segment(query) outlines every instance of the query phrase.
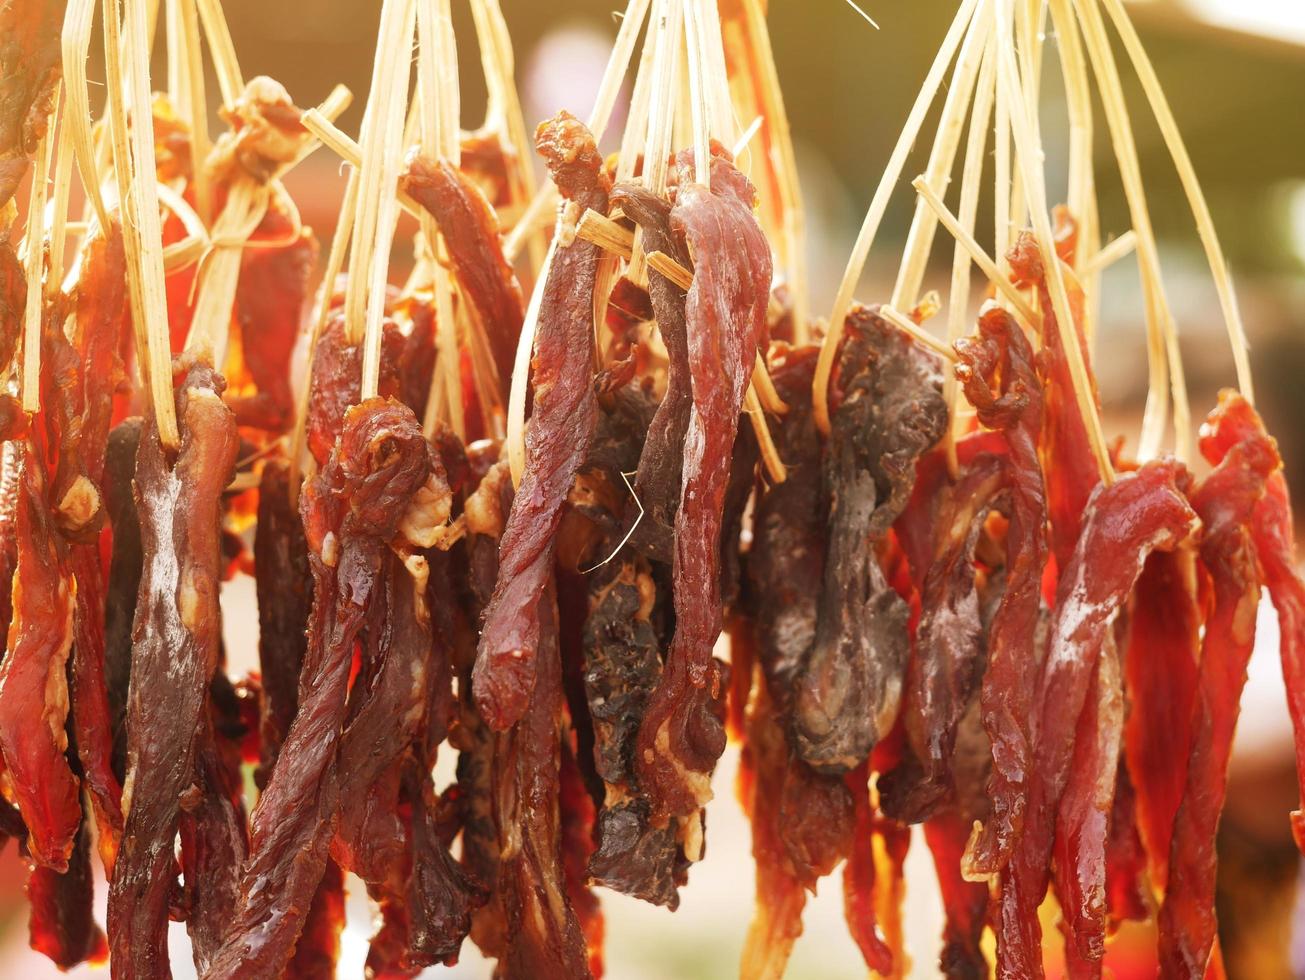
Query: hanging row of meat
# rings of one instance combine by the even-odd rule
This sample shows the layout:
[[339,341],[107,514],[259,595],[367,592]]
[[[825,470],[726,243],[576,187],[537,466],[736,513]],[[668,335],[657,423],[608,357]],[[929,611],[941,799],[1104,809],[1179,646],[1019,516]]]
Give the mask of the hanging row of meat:
[[[1050,888],[1059,902],[1070,975],[1100,977],[1106,939],[1124,920],[1157,917],[1163,975],[1199,978],[1216,959],[1214,837],[1261,589],[1278,607],[1284,668],[1305,759],[1305,588],[1296,570],[1290,507],[1275,445],[1245,399],[1225,393],[1202,430],[1203,479],[1172,458],[1133,463],[1116,447],[1114,482],[1099,482],[1033,238],[1021,235],[1007,259],[1041,314],[1032,324],[989,302],[949,366],[867,306],[850,313],[832,377],[828,437],[811,416],[817,347],[797,344],[748,180],[717,145],[702,183],[689,150],[674,160],[669,194],[617,182],[584,126],[565,112],[539,126],[535,144],[570,214],[609,213],[693,273],[688,291],[658,273],[617,282],[594,334],[601,248],[561,228],[539,302],[523,475],[518,486],[468,383],[466,438],[421,428],[436,357],[434,301],[423,289],[390,296],[381,345],[380,396],[360,401],[361,352],[337,299],[308,362],[307,477],[300,489],[280,438],[295,422],[290,370],[317,249],[277,197],[243,258],[232,318],[240,340],[224,365],[178,356],[173,378],[181,447],[167,449],[138,386],[121,229],[90,227],[65,286],[47,283],[42,303],[40,412],[27,417],[10,391],[0,396],[4,443],[1,525],[0,827],[30,861],[31,944],[63,967],[108,956],[114,978],[169,977],[168,923],[184,921],[201,978],[333,977],[339,951],[346,873],[359,878],[381,914],[366,962],[373,976],[407,976],[456,959],[468,937],[510,978],[588,977],[603,972],[601,888],[674,909],[696,863],[711,859],[705,814],[715,766],[731,739],[742,749],[738,794],[751,821],[757,902],[741,965],[746,978],[782,975],[810,893],[841,864],[848,929],[872,970],[902,974],[902,871],[912,824],[923,824],[947,911],[941,971],[952,978],[988,976],[984,931],[995,933],[998,976],[1042,976],[1041,905]],[[512,150],[495,142],[450,163],[412,156],[400,185],[438,225],[468,322],[480,331],[504,405],[526,304],[501,242],[493,180]],[[0,205],[20,182],[51,96],[50,25],[31,25],[25,67],[1,51]],[[217,204],[235,173],[259,179],[271,141],[304,139],[297,111],[273,83],[252,82],[217,150]],[[233,681],[223,665],[221,582],[240,568],[256,577],[259,673]],[[26,280],[16,221],[0,237],[0,368],[20,358]],[[788,410],[768,420],[787,480],[764,480],[753,431],[739,419],[758,352]],[[169,279],[170,330],[179,348],[189,325],[190,275]],[[943,370],[954,370],[976,418],[954,428],[942,392]],[[106,936],[92,916],[93,843],[110,884]],[[178,154],[165,177],[187,193],[195,162]],[[432,774],[440,752],[456,753],[456,780],[438,787]],[[1073,262],[1075,223],[1061,213],[1058,251]],[[464,330],[458,374],[471,377],[473,356]],[[159,101],[158,131],[182,127]]]

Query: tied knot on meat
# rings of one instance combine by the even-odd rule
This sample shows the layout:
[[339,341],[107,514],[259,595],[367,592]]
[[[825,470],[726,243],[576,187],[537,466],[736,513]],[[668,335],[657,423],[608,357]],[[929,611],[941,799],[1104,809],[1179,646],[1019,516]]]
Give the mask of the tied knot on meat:
[[337,454],[346,498],[350,501],[353,520],[360,531],[385,539],[392,538],[408,510],[414,495],[427,482],[431,468],[431,454],[418,422],[410,409],[395,400],[374,398],[351,408],[346,414]]

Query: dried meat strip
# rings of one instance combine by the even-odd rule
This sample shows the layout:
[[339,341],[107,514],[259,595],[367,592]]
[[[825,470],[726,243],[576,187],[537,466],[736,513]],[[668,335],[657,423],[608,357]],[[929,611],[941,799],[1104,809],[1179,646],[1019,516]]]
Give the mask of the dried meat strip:
[[1030,724],[1039,659],[1036,653],[1043,575],[1049,549],[1045,532],[1046,494],[1039,453],[1044,405],[1032,349],[1016,321],[995,305],[982,311],[977,336],[958,342],[957,376],[983,424],[1001,434],[1009,461],[1007,498],[1009,523],[1006,534],[1005,589],[988,631],[987,662],[980,693],[984,727],[992,745],[992,767],[987,789],[992,809],[980,835],[966,851],[966,876],[975,877],[994,874],[1005,862],[1022,828],[1032,756]]
[[402,188],[435,219],[460,288],[488,344],[490,356],[497,375],[501,403],[506,404],[518,340],[524,317],[523,297],[515,272],[503,254],[498,218],[492,205],[475,183],[447,161],[413,156],[400,182]]
[[93,236],[84,245],[76,291],[75,326],[71,340],[62,344],[78,365],[69,388],[61,392],[68,416],[59,440],[53,490],[56,520],[71,542],[67,559],[77,586],[71,680],[73,717],[80,762],[96,813],[100,833],[99,850],[110,870],[122,830],[121,785],[112,765],[113,732],[106,678],[106,592],[99,531],[105,520],[105,462],[115,394],[125,380],[122,344],[127,306],[124,251],[120,229],[115,225],[105,234]]
[[[580,239],[557,249],[542,292],[533,362],[534,407],[526,438],[526,467],[500,542],[498,581],[486,612],[473,678],[476,702],[485,721],[496,732],[510,727],[525,714],[535,675],[534,656],[540,637],[538,608],[545,581],[552,573],[555,540],[563,506],[575,476],[587,454],[598,412],[592,386],[593,342],[593,293],[600,249]],[[563,196],[574,206],[606,212],[609,182],[593,139],[583,125],[566,113],[561,113],[538,128],[535,142]]]
[[[1256,507],[1253,525],[1256,550],[1263,576],[1279,618],[1280,653],[1289,707],[1295,732],[1298,779],[1305,800],[1305,584],[1297,568],[1292,511],[1286,480],[1280,471],[1268,477],[1265,494]],[[1233,443],[1263,431],[1263,424],[1251,404],[1233,391],[1224,391],[1202,434],[1202,453],[1210,463],[1217,463]],[[1292,813],[1292,829],[1298,848],[1305,852],[1305,812],[1298,810]]]
[[662,641],[653,619],[658,592],[650,568],[642,558],[624,557],[601,568],[590,578],[589,611],[584,625],[583,646],[585,657],[584,685],[594,730],[594,762],[607,794],[597,825],[598,849],[589,861],[588,872],[596,883],[656,904],[677,908],[680,851],[673,827],[652,827],[648,802],[641,793],[634,763],[636,738],[649,701],[662,673]]
[[1109,631],[1097,662],[1075,736],[1073,760],[1058,810],[1055,845],[1055,888],[1061,905],[1067,967],[1070,977],[1100,977],[1107,925],[1106,874],[1111,812],[1113,808],[1122,735],[1124,708],[1114,631]]
[[183,794],[196,776],[196,744],[205,716],[209,686],[218,662],[220,637],[219,590],[221,494],[232,473],[239,443],[231,413],[220,400],[222,381],[209,367],[193,366],[176,396],[182,443],[176,461],[170,469],[155,424],[145,424],[137,459],[135,490],[145,560],[133,632],[132,677],[127,709],[128,755],[123,805],[126,816],[123,840],[110,883],[108,929],[112,956],[125,976],[152,977],[168,976],[167,923],[173,881],[174,849]]
[[[1007,256],[1015,285],[1033,285],[1037,287],[1042,318],[1041,334],[1043,346],[1042,361],[1045,380],[1045,422],[1041,434],[1040,448],[1046,472],[1046,507],[1052,533],[1052,548],[1059,567],[1065,567],[1077,542],[1091,492],[1100,480],[1096,460],[1088,439],[1086,422],[1078,410],[1076,395],[1046,281],[1045,271],[1037,242],[1030,233],[1021,234]],[[1066,211],[1057,208],[1057,251],[1063,260],[1071,262],[1077,231]],[[1071,312],[1084,363],[1090,365],[1090,355],[1082,328],[1082,292],[1069,283]],[[1096,400],[1095,382],[1092,382],[1092,398]]]
[[[225,939],[204,976],[278,977],[291,954],[313,897],[326,870],[332,823],[338,812],[342,787],[337,779],[336,762],[348,710],[347,697],[355,644],[384,585],[382,567],[389,558],[388,543],[399,532],[416,495],[432,477],[430,450],[410,409],[377,397],[348,410],[336,448],[321,471],[304,489],[300,499],[315,589],[308,648],[302,665],[297,713],[251,821],[250,854],[242,873],[241,900]],[[350,786],[350,793],[362,794],[362,787]]]
[[988,890],[985,884],[965,880],[961,872],[963,854],[971,831],[970,822],[956,812],[944,812],[925,821],[923,829],[925,841],[933,856],[946,918],[939,961],[939,973],[950,980],[986,980],[991,973],[981,942],[987,922]]
[[0,210],[9,203],[23,178],[39,141],[46,133],[62,71],[60,43],[66,0],[1,0],[0,5]]
[[182,900],[196,973],[204,973],[220,945],[238,901],[240,871],[247,855],[246,824],[238,772],[233,774],[223,761],[212,717],[203,720],[195,742],[195,782],[182,794],[179,824],[180,850],[184,886]]
[[[1216,933],[1214,902],[1217,859],[1215,840],[1226,791],[1227,772],[1241,695],[1253,646],[1261,585],[1252,529],[1256,507],[1264,497],[1267,480],[1282,466],[1273,440],[1261,429],[1246,433],[1221,453],[1218,464],[1192,494],[1191,500],[1205,527],[1200,546],[1200,561],[1210,577],[1212,603],[1203,634],[1186,783],[1175,819],[1170,856],[1168,885],[1159,915],[1161,976],[1195,977],[1204,975]],[[1227,445],[1229,439],[1216,431],[1223,417],[1217,414],[1202,442]]]
[[1182,493],[1186,472],[1173,461],[1153,461],[1094,492],[1072,560],[1061,573],[1047,659],[1043,665],[1036,698],[1037,713],[1032,726],[1034,753],[1023,832],[1002,875],[998,935],[998,972],[1001,977],[1042,976],[1040,929],[1036,911],[1045,893],[1054,834],[1056,809],[1068,778],[1079,719],[1113,619],[1126,602],[1150,552],[1174,548],[1193,533],[1199,522]]
[[108,955],[107,940],[93,917],[94,879],[90,854],[90,832],[85,823],[78,833],[66,872],[61,874],[47,867],[34,867],[27,882],[26,893],[30,907],[29,942],[32,949],[45,955],[61,970],[67,971],[84,962],[102,963]]
[[753,522],[753,540],[746,567],[746,604],[751,618],[752,655],[739,657],[741,643],[736,631],[731,634],[731,672],[752,672],[752,660],[760,669],[761,685],[752,696],[744,723],[745,740],[740,762],[739,795],[752,824],[752,850],[756,866],[756,910],[745,942],[741,976],[781,976],[800,930],[807,892],[851,851],[856,811],[851,792],[840,777],[818,773],[799,758],[789,742],[794,680],[814,641],[827,542],[827,504],[822,477],[820,440],[810,412],[815,348],[788,350],[773,372],[776,387],[790,409],[775,428],[776,448],[789,468],[785,482],[769,486],[757,499]]
[[312,579],[302,521],[290,500],[289,465],[280,459],[267,462],[261,473],[254,547],[254,567],[259,626],[259,660],[262,691],[260,730],[260,763],[256,778],[261,786],[267,781],[298,708],[300,672],[308,644],[306,631],[312,606]]
[[[666,388],[647,432],[635,477],[635,494],[643,509],[631,541],[651,558],[669,564],[673,553],[673,532],[680,499],[685,435],[688,428],[692,399],[685,306],[686,292],[657,272],[649,270],[648,289],[658,333],[667,351]],[[615,186],[610,202],[641,228],[645,251],[662,251],[685,267],[692,266],[686,244],[671,231],[671,202],[634,183]]]
[[976,579],[975,550],[990,512],[1004,506],[1008,467],[1004,457],[986,454],[976,457],[946,491],[935,522],[934,558],[923,582],[921,610],[903,701],[902,717],[912,760],[880,782],[882,810],[893,818],[909,823],[919,823],[933,814],[952,790],[951,766],[957,729],[980,683],[984,665],[985,643]]
[[301,227],[285,213],[280,198],[276,198],[243,252],[235,299],[235,319],[238,324],[243,364],[255,389],[253,393],[226,396],[240,425],[253,426],[272,432],[282,432],[293,423],[295,404],[290,379],[294,354],[319,248],[311,231]]
[[868,771],[864,765],[844,776],[854,801],[855,817],[852,848],[843,872],[844,913],[849,932],[856,943],[868,968],[880,975],[890,975],[894,966],[893,950],[878,923],[878,911],[875,903],[877,870],[874,851],[875,835],[875,819],[868,788]]
[[588,950],[578,919],[566,896],[559,823],[559,743],[564,699],[557,632],[555,588],[551,575],[545,579],[538,610],[539,644],[526,712],[519,723],[497,737],[494,758],[495,816],[499,834],[500,857],[496,894],[505,920],[504,948],[499,959],[499,970],[506,980],[529,980],[536,977],[590,977]]
[[916,460],[940,439],[948,423],[937,360],[871,309],[857,308],[849,316],[834,379],[835,400],[826,455],[826,485],[832,500],[829,523],[829,541],[816,640],[798,679],[794,721],[796,744],[804,760],[831,774],[849,771],[863,761],[896,720],[909,649],[907,604],[890,588],[875,549],[906,506],[914,483]]
[[1186,758],[1191,742],[1191,719],[1196,690],[1203,614],[1197,594],[1198,566],[1195,545],[1151,555],[1137,584],[1130,623],[1131,631],[1125,663],[1125,684],[1131,708],[1125,724],[1125,755],[1136,792],[1137,822],[1146,850],[1152,883],[1161,894],[1166,886],[1173,824],[1186,779],[1186,767],[1174,764],[1175,758]]
[[120,781],[125,778],[127,751],[126,716],[131,667],[132,631],[142,569],[141,531],[133,494],[132,483],[143,422],[138,416],[123,421],[111,430],[107,445],[104,489],[112,538],[105,604],[105,673],[113,742],[111,761],[115,777]]
[[9,796],[17,806],[28,829],[28,850],[36,863],[59,872],[66,871],[81,821],[79,781],[63,755],[68,745],[65,723],[69,710],[66,668],[73,637],[74,589],[50,515],[42,463],[33,445],[15,443],[21,467],[14,528],[17,559],[12,591],[12,613],[4,660],[0,667],[0,749],[3,753]]
[[[722,627],[720,584],[721,535],[732,454],[743,398],[758,353],[766,344],[766,312],[772,275],[771,251],[753,213],[755,190],[729,160],[718,156],[711,160],[711,188],[688,181],[693,155],[686,152],[679,160],[680,185],[671,218],[672,228],[683,235],[696,259],[694,279],[686,300],[693,405],[684,444],[683,486],[675,526],[673,597],[676,624],[661,679],[650,701],[637,740],[636,771],[652,805],[653,825],[663,825],[671,816],[689,820],[711,798],[710,777],[726,741],[714,702],[722,696],[721,674],[711,652]],[[690,861],[700,858],[700,842],[685,845]]]

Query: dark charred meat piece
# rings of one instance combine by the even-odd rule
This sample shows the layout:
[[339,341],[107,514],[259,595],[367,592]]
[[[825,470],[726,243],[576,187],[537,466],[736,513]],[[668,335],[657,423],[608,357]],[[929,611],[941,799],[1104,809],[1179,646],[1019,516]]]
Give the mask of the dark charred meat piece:
[[1192,494],[1191,501],[1205,528],[1200,547],[1201,563],[1210,576],[1212,603],[1204,628],[1185,786],[1174,824],[1167,891],[1159,914],[1161,971],[1163,976],[1203,976],[1216,935],[1214,904],[1217,858],[1215,840],[1226,791],[1227,771],[1247,666],[1254,644],[1256,617],[1260,594],[1260,578],[1252,531],[1256,507],[1264,496],[1267,479],[1282,467],[1274,441],[1262,430],[1248,431],[1221,453],[1211,447],[1232,441],[1216,431],[1226,416],[1217,412],[1203,433],[1203,445],[1219,463]]
[[[852,795],[841,778],[817,773],[799,758],[789,743],[794,677],[814,642],[827,539],[827,509],[822,480],[820,439],[811,416],[811,391],[816,349],[790,350],[773,372],[774,381],[789,410],[776,427],[776,447],[789,469],[785,482],[767,487],[757,500],[745,590],[749,614],[753,617],[751,657],[760,669],[761,686],[753,695],[745,720],[739,794],[752,823],[757,905],[745,947],[742,976],[781,976],[800,928],[807,890],[851,852],[856,813]],[[731,634],[732,671],[753,671],[743,650],[743,637]]]
[[998,958],[1000,976],[1041,976],[1040,924],[1036,913],[1045,893],[1054,834],[1056,810],[1068,778],[1079,720],[1113,618],[1127,600],[1150,552],[1174,548],[1194,531],[1198,520],[1180,491],[1186,472],[1173,461],[1154,461],[1094,492],[1073,559],[1060,574],[1048,656],[1042,668],[1037,697],[1037,714],[1032,725],[1035,767],[1030,776],[1024,827],[1001,882]]
[[652,621],[657,589],[645,560],[636,557],[621,558],[598,569],[590,579],[589,614],[584,624],[585,689],[594,731],[596,772],[606,786],[607,800],[598,816],[598,849],[589,862],[589,874],[595,882],[655,904],[678,907],[676,874],[679,851],[673,828],[655,828],[649,824],[650,809],[641,795],[634,765],[635,742],[648,703],[661,675],[660,640]]
[[946,488],[934,526],[934,559],[925,577],[921,597],[922,611],[907,677],[902,716],[912,761],[881,779],[881,807],[887,815],[907,823],[919,823],[934,813],[952,789],[951,767],[957,729],[980,682],[984,665],[985,643],[976,581],[975,550],[991,510],[1003,506],[1008,467],[1003,457],[985,454],[975,457],[952,486]]
[[[1280,471],[1268,477],[1265,494],[1256,507],[1253,528],[1256,550],[1263,577],[1279,617],[1280,655],[1295,735],[1298,778],[1305,800],[1305,586],[1297,567],[1292,512],[1286,480]],[[1233,443],[1263,432],[1263,425],[1253,407],[1234,391],[1224,391],[1202,434],[1201,450],[1210,463],[1220,461]],[[1298,848],[1305,852],[1305,813],[1299,810],[1292,813],[1292,828]]]
[[489,344],[489,350],[499,383],[499,396],[506,405],[518,340],[524,317],[523,297],[515,272],[503,255],[497,214],[478,186],[445,160],[433,161],[420,155],[412,157],[399,184],[436,220],[460,288]]
[[[648,289],[659,334],[667,352],[666,389],[647,432],[635,479],[635,494],[644,508],[641,520],[632,537],[632,543],[653,559],[668,564],[672,560],[674,520],[679,507],[685,438],[692,404],[684,290],[650,269]],[[671,232],[671,202],[636,184],[622,184],[613,189],[611,203],[641,227],[645,251],[662,251],[687,268],[692,266],[685,243]]]
[[506,980],[526,980],[538,977],[589,977],[588,950],[578,919],[566,896],[559,823],[559,742],[564,699],[557,636],[555,587],[551,575],[546,577],[538,606],[539,646],[534,662],[537,676],[530,688],[527,711],[519,723],[497,737],[494,759],[495,813],[499,834],[500,859],[496,892],[505,921],[505,947],[499,959],[499,971]]
[[1007,495],[1009,524],[1006,533],[1005,588],[987,634],[987,662],[980,694],[983,724],[992,746],[992,766],[988,784],[991,811],[983,831],[966,853],[966,876],[992,875],[1004,864],[1022,829],[1032,755],[1030,728],[1039,659],[1036,652],[1043,577],[1048,551],[1046,535],[1046,495],[1039,453],[1044,405],[1032,349],[1018,324],[1002,309],[994,307],[982,312],[977,336],[957,342],[957,376],[983,424],[1001,435],[1009,460]]
[[104,489],[112,535],[112,543],[105,604],[105,674],[113,739],[112,754],[113,771],[119,781],[125,778],[127,749],[126,715],[131,666],[132,630],[142,569],[141,533],[132,488],[142,424],[140,417],[133,417],[118,424],[110,433],[107,445]]
[[240,425],[254,426],[272,432],[283,432],[293,421],[295,405],[290,382],[292,361],[319,247],[310,229],[297,229],[274,196],[273,203],[243,253],[235,300],[235,318],[239,325],[242,360],[255,391],[247,395],[228,394],[227,400]]
[[64,756],[68,743],[65,725],[69,709],[66,667],[73,637],[74,591],[51,520],[42,463],[31,444],[16,444],[21,468],[16,507],[15,538],[17,560],[12,592],[12,613],[4,660],[0,667],[0,746],[8,772],[5,778],[28,830],[28,848],[35,863],[59,872],[66,871],[81,821],[78,780]]
[[[498,581],[486,612],[473,678],[476,703],[487,725],[500,732],[518,721],[525,713],[535,673],[534,658],[540,635],[538,607],[546,578],[551,575],[556,534],[564,503],[578,469],[586,456],[598,412],[591,382],[593,359],[593,291],[600,249],[580,238],[556,251],[540,303],[533,361],[533,410],[527,434],[525,470],[500,543]],[[609,182],[590,133],[569,114],[561,113],[537,129],[536,144],[564,198],[581,208],[606,212]]]
[[46,132],[61,74],[60,34],[67,0],[1,0],[0,5],[0,209],[8,204],[22,180],[39,141]]
[[78,833],[65,873],[60,874],[47,867],[34,866],[27,883],[26,892],[30,906],[29,941],[31,948],[43,954],[65,971],[85,962],[100,963],[107,957],[108,951],[105,936],[93,918],[94,877],[91,864],[89,832],[84,824]]
[[1172,552],[1152,554],[1137,584],[1130,623],[1131,632],[1125,664],[1125,684],[1131,708],[1125,724],[1125,753],[1136,794],[1137,824],[1145,846],[1152,884],[1161,893],[1166,886],[1173,825],[1186,779],[1186,766],[1174,764],[1176,759],[1185,759],[1190,749],[1192,710],[1196,691],[1203,613],[1197,596],[1198,574],[1196,547],[1183,546]]
[[302,522],[290,501],[288,464],[274,459],[262,469],[254,547],[254,559],[259,627],[259,660],[263,695],[260,728],[259,784],[266,783],[297,710],[300,670],[308,643],[306,631],[312,606],[312,580]]
[[[308,647],[302,664],[297,713],[251,821],[250,855],[243,872],[240,903],[224,941],[205,976],[277,977],[286,964],[327,865],[330,822],[338,811],[342,787],[336,777],[336,759],[347,711],[346,699],[355,644],[376,602],[383,601],[382,569],[389,556],[387,544],[399,531],[417,493],[431,478],[430,450],[411,411],[393,401],[376,398],[348,410],[336,448],[319,474],[303,489],[301,507],[315,588]],[[349,786],[350,793],[362,794],[362,786]]]
[[[683,485],[675,525],[673,596],[676,625],[660,682],[649,703],[637,740],[636,771],[652,805],[654,826],[661,826],[669,817],[690,818],[711,798],[710,776],[726,742],[714,702],[722,695],[720,674],[711,652],[722,626],[720,587],[721,530],[731,459],[744,394],[758,353],[766,343],[766,313],[772,270],[770,250],[752,212],[755,189],[730,161],[718,156],[711,161],[711,188],[687,181],[692,154],[680,158],[681,183],[671,216],[672,228],[683,235],[698,262],[686,302],[693,404],[684,443]],[[686,845],[686,856],[696,861],[699,848]]]
[[942,436],[948,420],[936,358],[869,309],[857,308],[850,313],[834,381],[835,399],[825,465],[827,491],[832,499],[828,547],[816,640],[798,678],[794,718],[795,745],[807,763],[834,774],[848,771],[862,762],[895,721],[909,649],[906,604],[889,586],[874,548],[906,506],[914,481],[916,460]]
[[961,875],[962,859],[971,828],[969,822],[955,812],[939,813],[926,821],[923,828],[925,840],[933,856],[946,918],[939,964],[940,974],[950,980],[986,980],[990,975],[990,968],[980,943],[987,923],[988,890],[985,884],[966,881]]
[[132,679],[127,708],[128,756],[123,805],[126,816],[123,840],[110,883],[108,927],[112,955],[125,976],[156,977],[168,976],[167,923],[173,880],[174,848],[183,797],[196,775],[196,742],[201,733],[210,682],[218,663],[220,638],[219,587],[221,494],[233,470],[239,443],[231,413],[220,400],[222,380],[211,368],[194,366],[176,396],[182,443],[175,463],[169,468],[156,426],[148,422],[142,432],[136,467],[135,494],[145,556],[133,632]]

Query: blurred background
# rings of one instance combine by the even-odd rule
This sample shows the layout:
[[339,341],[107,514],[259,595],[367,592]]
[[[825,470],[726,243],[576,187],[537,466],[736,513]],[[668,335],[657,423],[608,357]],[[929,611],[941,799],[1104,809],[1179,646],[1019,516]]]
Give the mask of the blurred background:
[[[1260,407],[1281,444],[1296,499],[1305,500],[1305,113],[1305,4],[1297,0],[1152,0],[1128,5],[1172,104],[1231,263],[1250,339]],[[954,0],[862,0],[878,31],[841,0],[771,0],[769,20],[807,204],[815,311],[827,310],[864,211],[909,108],[956,7]],[[1296,803],[1290,734],[1277,658],[1276,620],[1266,608],[1243,706],[1228,806],[1221,831],[1220,916],[1230,976],[1252,978],[1305,977],[1305,931],[1295,910],[1300,871],[1285,815]],[[717,773],[706,862],[697,868],[675,915],[607,893],[609,975],[616,978],[733,977],[752,906],[750,836],[731,791],[738,755],[731,749]],[[339,82],[356,96],[340,127],[356,134],[369,83],[379,6],[378,0],[224,0],[244,75],[269,74],[283,83],[301,107],[317,103]],[[1123,70],[1167,286],[1181,332],[1194,414],[1199,420],[1233,375],[1222,319],[1185,199],[1139,87]],[[517,53],[517,76],[529,126],[563,107],[587,115],[617,27],[616,0],[501,0]],[[1140,296],[1135,263],[1124,261],[1107,273],[1097,367],[1109,430],[1135,437],[1147,383]],[[864,976],[864,967],[843,925],[838,872],[809,907],[788,975],[829,979]],[[934,976],[941,915],[927,852],[920,842],[908,860],[908,933],[916,976]],[[13,898],[24,873],[12,848],[0,856],[0,903],[0,973],[20,978],[54,975],[49,961],[26,951],[25,908]],[[286,180],[307,224],[328,244],[345,180],[337,160],[320,150]],[[914,201],[905,183],[889,210],[857,296],[873,302],[889,292]],[[1059,70],[1044,71],[1043,132],[1052,199],[1063,193],[1065,133]],[[466,5],[455,2],[465,129],[480,125],[485,91]],[[1129,225],[1102,119],[1097,144],[1103,239],[1121,234]],[[360,977],[371,925],[365,900],[355,898],[340,976]],[[1108,960],[1118,977],[1154,976],[1145,935],[1124,935]],[[243,670],[236,653],[255,649],[246,623],[228,622],[233,671]],[[488,966],[467,943],[463,962],[447,976],[488,976]],[[252,580],[236,578],[222,603],[253,601]],[[952,250],[940,235],[933,275],[940,282]],[[908,178],[923,169],[928,139],[906,168]],[[190,963],[185,953],[173,957],[179,975]]]

